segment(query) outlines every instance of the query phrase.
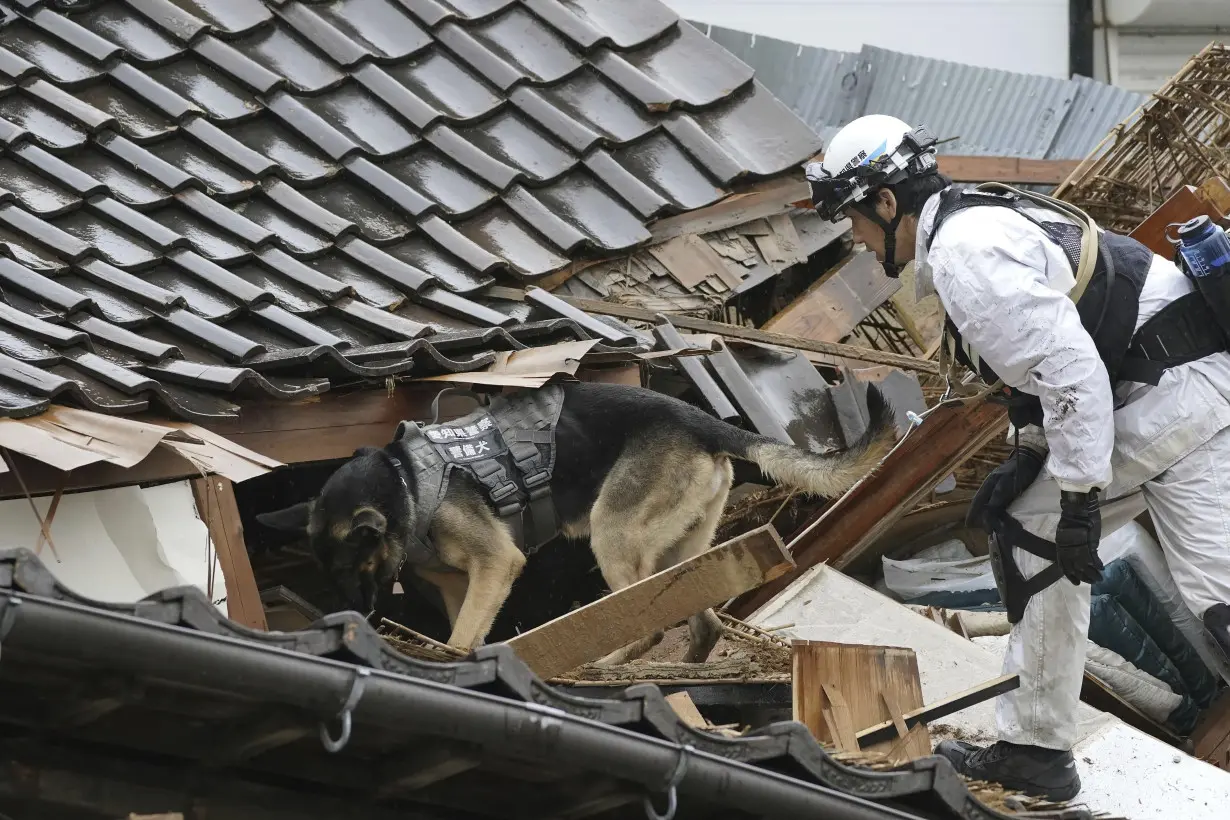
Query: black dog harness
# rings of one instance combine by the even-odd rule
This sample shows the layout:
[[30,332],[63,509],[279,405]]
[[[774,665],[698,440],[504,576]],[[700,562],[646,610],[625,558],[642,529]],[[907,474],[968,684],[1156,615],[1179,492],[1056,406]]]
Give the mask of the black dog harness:
[[390,457],[415,508],[415,525],[406,561],[412,564],[426,563],[436,558],[438,552],[427,536],[434,516],[444,498],[454,471],[462,470],[483,488],[498,517],[509,524],[516,546],[528,556],[557,535],[560,528],[550,486],[556,456],[555,431],[563,403],[563,387],[551,383],[535,390],[521,391],[510,396],[497,396],[465,417],[446,423],[401,422],[394,436],[393,449],[401,450],[402,458]]

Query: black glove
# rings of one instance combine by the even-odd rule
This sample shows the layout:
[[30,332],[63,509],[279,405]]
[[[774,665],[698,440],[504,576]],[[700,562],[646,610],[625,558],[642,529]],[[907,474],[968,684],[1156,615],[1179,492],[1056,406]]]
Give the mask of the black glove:
[[966,518],[967,526],[980,528],[989,533],[993,530],[993,518],[1005,513],[1008,506],[1036,480],[1043,466],[1044,457],[1028,447],[1017,447],[1006,461],[990,473],[973,497]]
[[1056,534],[1057,561],[1065,576],[1074,586],[1082,582],[1093,584],[1101,579],[1104,565],[1097,552],[1100,539],[1101,523],[1098,494],[1096,489],[1086,493],[1061,491],[1061,515]]

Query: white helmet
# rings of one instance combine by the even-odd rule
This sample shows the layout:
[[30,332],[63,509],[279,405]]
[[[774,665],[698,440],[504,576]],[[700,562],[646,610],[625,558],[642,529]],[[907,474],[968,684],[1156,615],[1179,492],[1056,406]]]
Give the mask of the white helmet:
[[891,221],[883,220],[865,200],[869,194],[884,186],[898,183],[908,178],[933,174],[938,171],[935,155],[936,139],[923,127],[913,128],[903,121],[891,116],[875,114],[859,117],[841,129],[829,143],[822,162],[808,163],[805,171],[811,190],[812,204],[822,218],[835,222],[841,219],[846,208],[856,208],[885,231],[886,243],[884,267],[890,276],[900,272],[894,261],[896,227],[902,215],[900,211]]

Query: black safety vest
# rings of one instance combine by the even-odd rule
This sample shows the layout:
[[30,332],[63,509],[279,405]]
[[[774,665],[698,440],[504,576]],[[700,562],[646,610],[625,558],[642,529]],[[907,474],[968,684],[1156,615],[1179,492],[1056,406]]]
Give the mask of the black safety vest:
[[[1226,349],[1219,332],[1210,334],[1207,320],[1212,318],[1206,303],[1196,292],[1175,300],[1135,332],[1141,291],[1153,260],[1154,252],[1135,239],[1103,230],[1099,235],[1097,260],[1091,278],[1076,306],[1083,326],[1092,338],[1109,375],[1112,386],[1123,379],[1155,384],[1165,368]],[[942,192],[940,203],[927,243],[928,251],[944,221],[956,213],[974,206],[1009,207],[1041,228],[1063,250],[1075,273],[1079,265],[1082,235],[1081,227],[1066,222],[1041,220],[1026,212],[1026,207],[1043,207],[1014,194],[949,188]],[[1011,422],[1019,428],[1031,424],[1043,426],[1043,415],[1039,398],[1005,386],[1004,396],[991,399],[1008,405]],[[956,342],[955,359],[978,373],[989,385],[1001,380],[983,360],[976,369],[961,340],[960,333],[951,319],[945,316],[945,327]],[[1158,356],[1157,348],[1168,351]]]
[[397,467],[409,472],[416,517],[412,548],[419,554],[409,556],[411,563],[424,563],[437,555],[427,536],[431,522],[457,469],[466,472],[483,488],[498,517],[509,523],[516,545],[528,555],[559,534],[559,523],[549,488],[556,458],[555,431],[564,400],[561,385],[549,384],[537,389],[492,398],[490,404],[454,421],[436,424],[402,421],[394,435],[394,444],[406,460]]

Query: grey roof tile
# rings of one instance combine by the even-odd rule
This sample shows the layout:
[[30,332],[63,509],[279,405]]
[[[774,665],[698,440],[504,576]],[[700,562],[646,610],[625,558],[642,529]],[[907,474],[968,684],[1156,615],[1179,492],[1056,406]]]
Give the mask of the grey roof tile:
[[340,167],[325,154],[299,134],[275,121],[271,114],[226,129],[231,136],[277,163],[280,172],[287,180],[302,183],[318,183],[339,173]]
[[443,49],[437,46],[403,63],[385,68],[388,74],[445,117],[458,121],[474,119],[485,115],[503,103],[501,95],[454,59]]
[[534,83],[553,83],[580,69],[583,63],[579,55],[566,40],[529,11],[517,5],[510,5],[508,10],[468,29],[475,39],[487,49],[520,73],[522,77]]
[[271,19],[271,13],[260,0],[173,0],[176,4],[196,18],[206,23],[220,34],[234,35],[249,31]]
[[26,165],[6,157],[0,159],[0,187],[13,193],[23,208],[41,216],[54,215],[79,206],[82,201],[80,197],[56,185]]
[[[148,145],[149,153],[171,167],[181,172],[184,178],[197,180],[205,185],[211,194],[224,197],[234,197],[248,192],[255,184],[246,173],[224,161],[220,156],[196,142],[177,136]],[[163,180],[165,184],[171,180]]]
[[402,153],[418,142],[419,138],[408,124],[404,124],[397,115],[358,83],[346,83],[335,89],[316,96],[300,99],[303,104],[335,128],[344,133],[367,153],[380,156]]
[[219,122],[234,122],[258,114],[263,108],[253,93],[198,57],[186,56],[164,65],[148,69],[147,74],[154,80],[186,99],[190,100],[212,119]]
[[523,278],[536,278],[563,267],[569,259],[553,250],[546,241],[538,238],[514,214],[506,205],[487,208],[478,215],[456,226],[458,231],[485,251],[506,261],[513,273]]
[[108,115],[123,135],[138,143],[159,139],[174,132],[176,125],[173,120],[115,85],[100,83],[76,90],[76,97],[93,108]]
[[641,138],[656,126],[653,116],[608,80],[594,71],[585,70],[557,85],[540,91],[542,96],[565,114],[581,122],[610,142],[622,143]]
[[[620,49],[634,48],[660,36],[679,23],[679,19],[666,5],[655,0],[622,0],[618,3],[612,3],[605,0],[527,0],[527,5],[537,13],[556,24],[554,16],[549,16],[551,5],[562,8],[594,30],[598,31]],[[585,48],[596,45],[597,41],[577,40]]]
[[[294,213],[278,206],[271,200],[263,196],[252,196],[235,205],[235,212],[263,228],[275,237],[282,248],[293,255],[300,257],[308,257],[320,254],[332,247],[332,237],[317,232],[309,225],[296,218]],[[303,198],[308,205],[314,204]]]
[[202,31],[209,27],[209,23],[201,17],[186,10],[177,5],[171,0],[123,0],[130,6],[166,33],[183,42],[191,41]]
[[[588,336],[583,326],[551,309],[489,299],[482,290],[497,281],[535,280],[567,265],[572,255],[612,254],[647,242],[647,219],[700,206],[727,194],[729,181],[794,168],[818,146],[794,115],[759,98],[744,67],[652,0],[449,0],[97,0],[72,8],[22,1],[15,19],[0,28],[0,143],[8,147],[0,171],[0,356],[36,363],[41,376],[0,366],[0,415],[40,412],[50,394],[107,412],[131,412],[151,405],[192,418],[233,417],[243,396],[299,397],[328,387],[317,375],[369,378],[486,366],[492,346],[508,349]],[[48,338],[5,319],[5,309],[29,325],[69,336]],[[302,377],[291,381],[263,377],[257,371]]]
[[457,132],[463,140],[477,147],[487,155],[521,172],[533,181],[542,182],[554,179],[571,169],[576,163],[575,156],[530,123],[514,109],[508,109],[471,126],[458,128]]
[[406,156],[387,162],[383,166],[387,172],[442,208],[445,213],[453,215],[466,215],[480,208],[497,195],[495,191],[453,163],[432,148],[420,148]]
[[346,74],[333,65],[324,54],[310,47],[300,38],[282,26],[272,26],[261,30],[256,34],[234,43],[236,49],[268,70],[282,77],[300,92],[314,93],[341,83],[346,79]]
[[365,48],[372,56],[382,60],[400,60],[431,46],[434,40],[396,0],[334,0],[316,5],[312,9]]
[[0,97],[0,117],[28,132],[35,141],[52,151],[64,150],[83,144],[87,136],[87,130],[64,114],[21,93],[11,93]]
[[161,63],[174,58],[184,50],[184,45],[162,30],[154,23],[134,14],[120,2],[109,2],[75,15],[73,20],[107,41],[124,49],[127,59],[143,64]]
[[90,58],[68,45],[59,41],[55,36],[23,21],[16,21],[0,27],[0,46],[34,65],[49,79],[57,83],[72,85],[97,78],[102,72],[102,68],[93,63]]

